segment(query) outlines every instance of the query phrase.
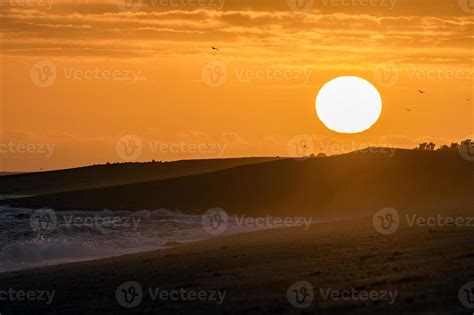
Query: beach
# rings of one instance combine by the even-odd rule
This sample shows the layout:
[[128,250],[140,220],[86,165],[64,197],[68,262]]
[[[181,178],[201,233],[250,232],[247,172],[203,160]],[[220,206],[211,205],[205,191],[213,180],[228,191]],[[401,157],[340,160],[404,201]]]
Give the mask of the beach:
[[[172,248],[99,260],[46,267],[0,274],[0,292],[45,291],[44,300],[2,301],[0,310],[5,314],[23,314],[33,312],[37,314],[93,314],[108,313],[121,314],[151,312],[163,314],[192,313],[198,314],[221,313],[235,313],[258,314],[264,312],[280,314],[299,313],[338,314],[403,314],[424,313],[465,314],[467,310],[459,301],[458,292],[463,284],[474,279],[474,235],[472,227],[449,226],[416,226],[402,220],[397,231],[386,235],[378,233],[374,228],[371,217],[314,224],[307,230],[301,227],[283,228],[220,237],[188,244],[175,244]],[[312,286],[315,295],[304,308],[292,306],[291,287],[302,281]],[[138,304],[130,307],[117,294],[119,287],[130,281],[140,285],[142,294]]]

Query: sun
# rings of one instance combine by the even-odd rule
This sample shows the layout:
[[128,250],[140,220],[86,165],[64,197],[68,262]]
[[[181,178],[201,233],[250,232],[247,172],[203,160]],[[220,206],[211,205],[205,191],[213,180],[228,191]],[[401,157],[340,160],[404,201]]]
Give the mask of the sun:
[[376,123],[380,116],[382,109],[382,99],[377,89],[369,82],[361,78],[352,76],[342,76],[334,79],[326,83],[319,92],[316,99],[316,111],[319,118],[327,128],[340,133],[358,133],[369,129]]

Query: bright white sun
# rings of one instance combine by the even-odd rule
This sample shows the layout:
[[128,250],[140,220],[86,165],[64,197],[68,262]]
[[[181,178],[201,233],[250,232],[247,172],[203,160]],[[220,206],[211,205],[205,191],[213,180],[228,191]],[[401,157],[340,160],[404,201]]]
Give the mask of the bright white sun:
[[362,78],[350,76],[336,78],[326,83],[319,92],[316,101],[316,111],[319,118],[327,128],[340,133],[358,133],[366,130],[376,123],[380,116],[382,109],[382,102],[381,97],[377,89],[370,83]]

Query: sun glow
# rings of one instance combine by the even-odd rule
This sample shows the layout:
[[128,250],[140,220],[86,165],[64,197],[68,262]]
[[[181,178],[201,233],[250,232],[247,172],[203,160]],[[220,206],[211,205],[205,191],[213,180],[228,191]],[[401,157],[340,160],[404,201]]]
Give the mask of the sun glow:
[[376,123],[380,116],[382,109],[382,102],[381,97],[378,91],[372,84],[365,80],[358,77],[339,77],[328,82],[322,87],[318,94],[316,101],[316,111],[319,118],[327,128],[340,133],[358,133],[366,130]]

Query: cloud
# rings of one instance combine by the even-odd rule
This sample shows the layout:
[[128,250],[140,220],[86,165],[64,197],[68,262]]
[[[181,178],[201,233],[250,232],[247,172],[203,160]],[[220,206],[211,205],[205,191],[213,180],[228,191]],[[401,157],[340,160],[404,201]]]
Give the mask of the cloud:
[[169,54],[171,49],[175,54],[190,55],[209,53],[209,44],[216,42],[225,47],[225,57],[251,61],[264,57],[275,62],[289,62],[293,59],[303,63],[314,63],[314,55],[320,60],[326,58],[348,63],[354,62],[354,57],[376,60],[382,54],[393,59],[401,60],[422,55],[429,59],[432,55],[442,59],[451,60],[455,59],[467,65],[472,59],[472,34],[474,30],[474,21],[466,16],[384,16],[364,14],[332,13],[326,15],[317,10],[308,15],[290,11],[257,11],[253,10],[223,11],[198,7],[185,10],[143,11],[135,13],[120,12],[111,5],[108,12],[103,7],[94,11],[89,6],[71,13],[65,9],[68,3],[61,3],[60,9],[51,11],[26,8],[9,8],[1,14],[2,54],[16,56],[43,56],[123,58],[152,57]]

